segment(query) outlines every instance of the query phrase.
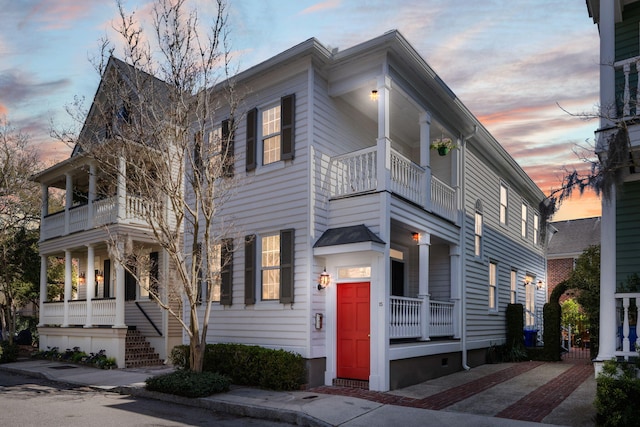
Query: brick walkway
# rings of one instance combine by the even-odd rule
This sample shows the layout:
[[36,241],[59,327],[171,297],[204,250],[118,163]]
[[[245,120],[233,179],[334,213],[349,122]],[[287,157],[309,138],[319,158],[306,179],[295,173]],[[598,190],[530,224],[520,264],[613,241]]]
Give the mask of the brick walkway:
[[[531,361],[518,363],[501,370],[421,399],[361,389],[335,386],[322,386],[311,389],[312,392],[354,397],[385,404],[435,410],[441,410],[455,404],[504,382],[541,366],[544,362]],[[565,399],[593,373],[593,368],[589,362],[575,363],[564,372],[531,392],[494,416],[498,417],[517,420],[539,422],[545,417]]]

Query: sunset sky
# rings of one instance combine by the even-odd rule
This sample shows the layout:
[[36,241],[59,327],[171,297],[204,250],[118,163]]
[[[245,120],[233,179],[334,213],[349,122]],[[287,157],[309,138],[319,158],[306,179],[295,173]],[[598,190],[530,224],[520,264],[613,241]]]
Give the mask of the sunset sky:
[[[597,119],[585,120],[584,115],[596,115],[598,99],[598,32],[588,15],[584,0],[346,0],[229,0],[232,51],[238,68],[245,69],[311,37],[332,48],[345,49],[394,29],[400,31],[462,101],[518,162],[545,193],[560,185],[564,171],[583,164],[574,151],[592,145]],[[44,167],[69,156],[70,148],[50,138],[50,127],[63,128],[70,120],[64,108],[78,96],[90,103],[100,78],[88,59],[99,55],[99,38],[106,36],[114,39],[112,23],[117,14],[115,0],[0,0],[0,112],[17,128],[29,134],[38,147]],[[600,203],[592,196],[572,197],[552,219],[557,220],[600,216]],[[128,0],[125,7],[143,17],[148,13],[150,1]],[[213,6],[210,0],[191,1],[204,16]]]

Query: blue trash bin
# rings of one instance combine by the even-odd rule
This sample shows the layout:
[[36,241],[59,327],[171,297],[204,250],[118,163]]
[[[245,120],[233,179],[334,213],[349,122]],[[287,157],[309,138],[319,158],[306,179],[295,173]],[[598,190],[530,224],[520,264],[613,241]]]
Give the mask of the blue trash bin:
[[538,330],[533,329],[531,330],[524,330],[524,335],[525,347],[534,347],[536,346],[537,338],[537,334]]

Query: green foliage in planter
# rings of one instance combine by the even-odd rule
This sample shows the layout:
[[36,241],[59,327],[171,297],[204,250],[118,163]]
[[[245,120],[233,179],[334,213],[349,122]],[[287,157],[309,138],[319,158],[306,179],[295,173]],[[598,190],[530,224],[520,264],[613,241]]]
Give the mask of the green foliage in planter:
[[182,369],[171,373],[149,378],[145,381],[147,390],[194,398],[201,397],[205,397],[217,393],[228,391],[230,384],[229,378],[219,374],[211,372],[205,372],[197,373]]
[[0,363],[8,363],[17,361],[18,357],[19,351],[18,345],[14,344],[10,344],[9,341],[2,341],[0,344]]
[[640,418],[640,407],[637,403],[637,398],[640,394],[640,381],[637,377],[637,368],[634,364],[618,363],[612,360],[604,362],[602,371],[596,380],[597,385],[595,405],[597,411],[596,418],[597,425],[610,427],[619,426],[630,426],[637,425]]
[[523,331],[524,327],[524,309],[522,304],[508,304],[506,311],[506,335],[507,339],[505,348],[503,354],[503,360],[513,362],[521,361],[527,359],[527,353],[525,348]]
[[550,302],[545,304],[543,309],[544,323],[544,332],[543,336],[545,359],[549,361],[561,361],[561,336],[560,332],[561,328],[561,307],[559,303],[555,302]]
[[[300,355],[282,350],[274,350],[261,347],[238,344],[208,344],[205,351],[203,371],[216,372],[229,377],[234,384],[256,386],[276,390],[292,390],[299,389],[306,380],[306,372],[305,361]],[[175,346],[170,357],[173,364],[179,368],[188,369],[189,353],[189,346]]]

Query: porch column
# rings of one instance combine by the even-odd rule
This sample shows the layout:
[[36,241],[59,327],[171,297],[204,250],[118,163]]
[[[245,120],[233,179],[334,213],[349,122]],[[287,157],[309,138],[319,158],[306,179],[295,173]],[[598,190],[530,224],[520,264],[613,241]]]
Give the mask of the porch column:
[[460,188],[462,168],[461,159],[462,159],[461,152],[463,141],[460,137],[457,141],[457,148],[450,151],[451,171],[451,186],[454,191],[454,199],[456,204],[454,208],[455,212],[455,223],[460,225],[461,218],[460,211],[460,207],[463,206],[462,195]]
[[454,338],[460,338],[460,321],[462,312],[461,307],[462,284],[461,275],[461,250],[459,245],[454,245],[450,247],[450,283],[451,300],[454,304],[453,311],[453,324]]
[[430,322],[430,305],[429,282],[429,264],[430,242],[430,233],[420,233],[418,245],[419,245],[419,287],[418,298],[422,299],[421,312],[421,335],[420,340],[425,341],[430,341],[430,332],[429,328]]
[[86,290],[87,315],[86,320],[84,327],[87,328],[92,328],[92,301],[95,296],[95,270],[94,249],[94,245],[87,245],[87,249],[86,272],[85,276]]
[[95,165],[92,161],[90,164],[89,178],[88,199],[87,214],[88,212],[87,224],[87,228],[89,229],[93,228],[94,208],[93,204],[96,197],[96,169]]
[[[117,259],[115,265],[116,282],[116,306],[115,323],[112,328],[125,328],[125,272],[124,267]],[[124,251],[124,245],[120,242],[118,245],[117,253],[122,254]]]
[[65,277],[64,290],[63,313],[63,322],[62,327],[69,327],[69,300],[71,299],[72,285],[72,258],[71,251],[65,249]]
[[390,95],[389,97],[391,80],[388,76],[384,75],[378,79],[378,122],[377,157],[377,191],[383,191],[389,188],[390,184],[390,152],[391,148],[390,133]]
[[615,298],[616,286],[616,192],[615,185],[612,185],[611,195],[611,199],[602,198],[601,237],[601,257],[600,264],[601,268],[600,287],[600,325],[599,352],[597,357],[597,361],[604,361],[613,358],[616,348],[616,302]]
[[425,191],[423,199],[423,206],[426,210],[430,210],[431,204],[431,180],[430,157],[430,135],[431,115],[429,112],[425,112],[420,115],[419,123],[420,125],[420,165],[425,171]]
[[45,304],[44,303],[47,299],[47,277],[48,257],[44,255],[41,255],[40,278],[40,286],[39,309],[39,320],[38,327],[46,325],[43,323],[44,313],[45,313],[44,308]]
[[121,154],[118,159],[117,186],[117,211],[118,221],[126,219],[126,196],[127,192],[126,185],[126,160]]
[[65,213],[64,232],[65,236],[69,234],[70,226],[70,218],[69,211],[72,206],[73,202],[73,178],[70,173],[65,174],[66,180],[66,185],[65,190],[66,188],[65,201]]
[[44,219],[44,217],[48,215],[49,205],[48,189],[48,185],[41,183],[41,192],[42,196],[41,211],[41,218]]

